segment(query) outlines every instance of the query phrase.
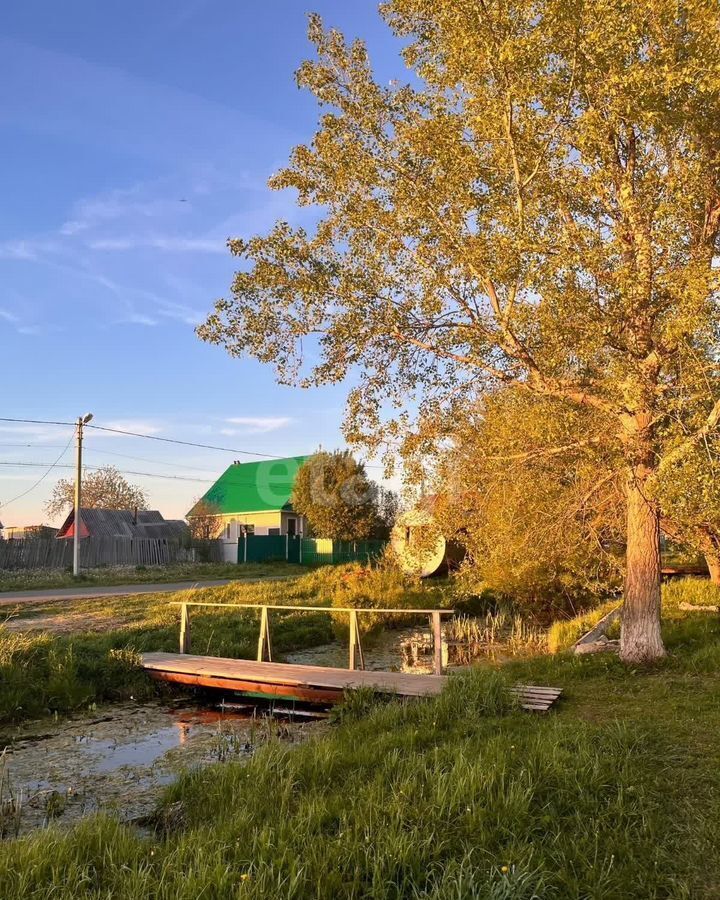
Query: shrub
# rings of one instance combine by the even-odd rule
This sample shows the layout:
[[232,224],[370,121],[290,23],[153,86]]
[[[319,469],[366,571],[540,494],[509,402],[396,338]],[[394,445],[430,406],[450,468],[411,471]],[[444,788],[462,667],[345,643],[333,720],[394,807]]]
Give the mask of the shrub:
[[[418,577],[405,574],[386,561],[374,567],[355,565],[345,567],[336,580],[331,602],[333,607],[352,607],[364,609],[390,609],[437,608],[448,604],[445,595],[435,584],[429,586]],[[360,617],[360,626],[363,631],[369,631],[384,625],[410,625],[413,617],[379,613],[375,614],[365,614]],[[344,630],[348,622],[347,614],[333,614],[333,620]]]

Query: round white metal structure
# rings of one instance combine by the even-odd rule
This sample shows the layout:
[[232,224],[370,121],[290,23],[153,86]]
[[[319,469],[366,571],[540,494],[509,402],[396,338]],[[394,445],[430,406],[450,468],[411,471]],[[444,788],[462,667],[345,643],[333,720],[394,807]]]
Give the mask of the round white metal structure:
[[403,570],[409,573],[426,577],[447,570],[449,563],[456,561],[457,554],[455,546],[447,542],[436,520],[428,510],[416,507],[398,517],[391,534],[391,546]]

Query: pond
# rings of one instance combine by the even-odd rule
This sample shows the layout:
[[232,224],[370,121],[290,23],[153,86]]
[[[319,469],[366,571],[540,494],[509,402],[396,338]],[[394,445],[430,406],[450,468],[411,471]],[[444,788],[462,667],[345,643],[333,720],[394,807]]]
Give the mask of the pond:
[[21,728],[0,756],[0,833],[5,837],[21,834],[55,821],[69,824],[96,810],[112,811],[125,821],[140,821],[154,810],[163,788],[187,769],[233,759],[248,758],[259,745],[273,738],[298,742],[324,726],[322,722],[296,723],[232,712],[189,708],[185,700],[182,705],[152,703],[115,705],[95,715],[35,724]]
[[[0,756],[0,837],[17,835],[53,822],[71,823],[96,810],[112,811],[125,821],[138,822],[152,813],[164,788],[185,770],[231,759],[247,759],[261,743],[273,738],[289,741],[302,741],[328,727],[321,721],[282,721],[268,717],[248,706],[241,712],[231,708],[203,709],[185,699],[174,703],[126,703],[114,705],[92,715],[21,725]],[[433,672],[432,640],[427,626],[386,628],[363,637],[365,669],[421,673]],[[473,663],[502,659],[508,645],[495,639],[496,618],[489,625],[461,622],[445,628],[443,664],[450,672]],[[338,642],[285,654],[285,660],[292,663],[345,668],[348,664],[348,645]],[[238,700],[230,694],[224,700]]]
[[[432,644],[428,627],[404,627],[386,629],[362,637],[364,660],[366,669],[376,671],[394,671],[427,674],[433,672]],[[285,658],[289,663],[344,668],[348,666],[348,646],[338,641],[302,650],[286,653]]]

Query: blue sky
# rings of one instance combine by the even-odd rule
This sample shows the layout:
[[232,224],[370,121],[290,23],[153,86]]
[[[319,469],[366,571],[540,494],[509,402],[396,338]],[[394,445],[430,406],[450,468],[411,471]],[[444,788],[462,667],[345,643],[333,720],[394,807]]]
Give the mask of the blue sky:
[[[202,344],[192,332],[218,297],[227,294],[236,263],[225,248],[226,238],[266,231],[277,218],[306,222],[312,213],[295,209],[291,192],[277,193],[266,188],[267,177],[284,163],[292,146],[313,136],[318,112],[312,96],[296,88],[293,72],[311,50],[306,38],[306,12],[316,11],[348,35],[367,39],[380,80],[398,75],[398,47],[369,0],[164,0],[99,3],[94,0],[28,0],[3,6],[0,16],[0,341],[4,388],[0,416],[69,421],[90,410],[101,425],[267,453],[296,454],[342,445],[340,430],[345,388],[304,391],[278,387],[270,369],[250,360],[231,360],[221,349]],[[195,482],[128,476],[148,490],[152,504],[168,516],[180,516],[235,455],[88,432],[86,463],[199,479]],[[0,462],[53,462],[71,437],[68,428],[0,423]],[[61,467],[26,497],[0,510],[5,526],[48,520],[42,509],[57,476],[70,473]],[[0,467],[0,505],[31,486],[43,469]],[[72,447],[59,462],[72,464]]]

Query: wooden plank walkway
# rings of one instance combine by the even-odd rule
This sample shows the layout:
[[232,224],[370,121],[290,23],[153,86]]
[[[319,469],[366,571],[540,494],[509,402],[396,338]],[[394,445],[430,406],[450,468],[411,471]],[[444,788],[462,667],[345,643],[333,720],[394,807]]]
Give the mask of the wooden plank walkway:
[[[333,703],[341,701],[345,690],[367,686],[377,692],[413,697],[438,695],[447,682],[449,676],[411,674],[383,671],[356,670],[201,656],[186,654],[153,652],[142,654],[142,664],[152,677],[163,681],[200,687],[221,688],[247,694],[299,699],[308,702]],[[518,685],[514,690],[519,694],[523,708],[541,711],[547,710],[561,693],[560,689]]]

